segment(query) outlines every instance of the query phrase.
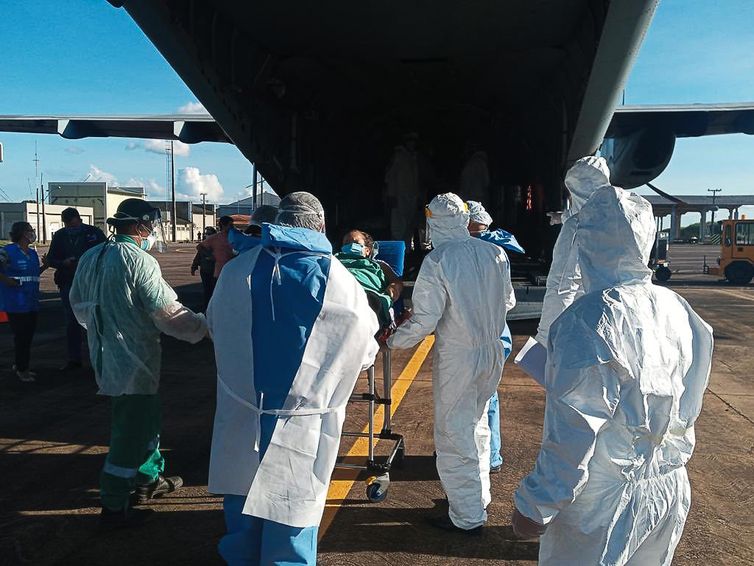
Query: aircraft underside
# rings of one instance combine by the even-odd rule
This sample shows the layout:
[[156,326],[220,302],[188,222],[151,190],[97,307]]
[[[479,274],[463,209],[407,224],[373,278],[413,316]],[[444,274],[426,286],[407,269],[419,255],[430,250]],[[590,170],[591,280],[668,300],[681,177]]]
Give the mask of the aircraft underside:
[[386,173],[407,137],[416,137],[417,189],[416,221],[426,200],[439,192],[460,191],[462,173],[469,160],[487,158],[489,185],[481,195],[497,223],[516,233],[531,257],[538,258],[548,249],[551,237],[545,212],[563,207],[561,182],[610,2],[606,0],[497,1],[465,2],[358,2],[303,3],[294,1],[129,0],[112,4],[124,6],[236,144],[280,194],[302,189],[319,195],[328,212],[329,231],[335,236],[356,225],[369,230],[377,237],[391,237],[390,188],[386,186]]

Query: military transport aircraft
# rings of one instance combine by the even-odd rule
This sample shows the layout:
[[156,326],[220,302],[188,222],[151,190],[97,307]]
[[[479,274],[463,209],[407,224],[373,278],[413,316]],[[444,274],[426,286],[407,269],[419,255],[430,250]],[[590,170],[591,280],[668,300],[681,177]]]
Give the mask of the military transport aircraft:
[[515,232],[532,257],[547,256],[554,238],[545,213],[563,208],[562,175],[571,161],[600,149],[609,160],[615,184],[630,188],[652,181],[667,167],[677,137],[732,133],[754,134],[754,104],[615,107],[659,0],[496,0],[415,2],[399,0],[305,2],[285,0],[109,0],[116,7],[125,9],[203,104],[210,115],[140,116],[136,117],[0,116],[0,131],[53,132],[67,138],[110,136],[229,142],[234,143],[279,194],[301,189],[317,193],[328,211],[328,223],[333,232],[359,225],[384,236],[390,216],[384,205],[385,171],[396,148],[409,133],[427,166],[422,181],[423,197],[457,188],[465,162],[477,151],[486,153],[489,181],[487,204],[498,223]]

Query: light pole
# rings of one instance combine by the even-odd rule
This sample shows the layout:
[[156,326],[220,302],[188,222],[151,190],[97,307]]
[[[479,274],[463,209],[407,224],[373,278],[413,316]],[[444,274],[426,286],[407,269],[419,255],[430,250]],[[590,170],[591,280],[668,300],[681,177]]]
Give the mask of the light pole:
[[206,226],[206,197],[207,193],[200,193],[200,194],[202,198],[202,237],[204,237]]
[[710,235],[713,235],[715,216],[716,207],[715,202],[716,198],[716,194],[723,189],[707,189],[707,191],[712,193],[712,203],[711,218],[710,231]]
[[176,243],[176,232],[177,216],[175,192],[175,178],[174,155],[174,141],[170,140],[170,154],[171,176],[171,223],[172,241]]

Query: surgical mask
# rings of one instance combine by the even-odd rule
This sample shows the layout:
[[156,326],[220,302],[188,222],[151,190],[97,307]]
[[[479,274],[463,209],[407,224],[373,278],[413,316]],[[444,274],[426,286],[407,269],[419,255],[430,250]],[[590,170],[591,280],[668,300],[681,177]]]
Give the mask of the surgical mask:
[[142,238],[140,244],[140,248],[145,251],[151,250],[156,240],[155,235],[151,233],[147,238]]
[[364,247],[361,243],[352,242],[342,246],[341,251],[346,254],[364,256]]

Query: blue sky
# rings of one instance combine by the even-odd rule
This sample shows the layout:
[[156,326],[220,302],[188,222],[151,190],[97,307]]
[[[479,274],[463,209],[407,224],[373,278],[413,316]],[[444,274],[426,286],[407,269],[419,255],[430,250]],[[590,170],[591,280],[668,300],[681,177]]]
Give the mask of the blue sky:
[[[0,10],[0,114],[131,114],[172,113],[197,101],[123,9],[116,9],[103,0],[2,0]],[[747,0],[662,0],[627,86],[627,104],[754,101],[754,2]],[[167,183],[165,158],[160,142],[117,139],[67,141],[55,136],[0,133],[6,160],[0,166],[0,188],[14,200],[29,198],[28,180],[34,182],[34,141],[38,144],[40,167],[46,180],[82,180],[87,177],[116,179],[119,184],[144,183],[153,198],[163,198]],[[754,136],[735,135],[679,140],[670,166],[654,183],[674,194],[706,194],[706,188],[721,187],[724,194],[754,194]],[[232,145],[204,143],[176,150],[178,192],[195,197],[201,190],[208,191],[214,201],[227,202],[241,195],[251,176],[250,165]],[[697,216],[688,215],[683,224],[699,220]]]

